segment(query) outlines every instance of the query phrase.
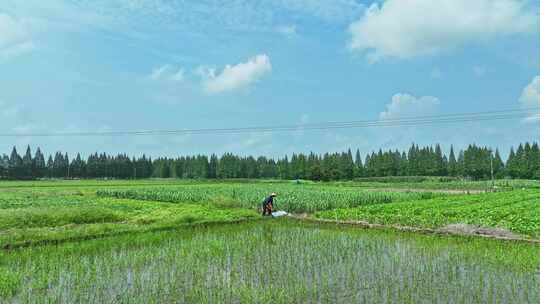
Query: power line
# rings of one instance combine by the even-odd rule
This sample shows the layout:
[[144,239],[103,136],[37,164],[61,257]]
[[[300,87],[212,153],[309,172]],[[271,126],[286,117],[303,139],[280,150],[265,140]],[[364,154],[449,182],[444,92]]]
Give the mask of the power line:
[[506,120],[522,119],[527,118],[540,118],[540,107],[534,108],[465,113],[409,117],[388,119],[333,122],[316,123],[295,125],[267,126],[261,126],[230,128],[183,129],[171,130],[149,130],[127,131],[80,132],[33,133],[0,133],[0,137],[77,137],[100,136],[143,136],[205,134],[214,134],[218,135],[227,134],[259,133],[305,131],[360,128],[377,127],[398,127],[427,125],[448,124],[471,122]]

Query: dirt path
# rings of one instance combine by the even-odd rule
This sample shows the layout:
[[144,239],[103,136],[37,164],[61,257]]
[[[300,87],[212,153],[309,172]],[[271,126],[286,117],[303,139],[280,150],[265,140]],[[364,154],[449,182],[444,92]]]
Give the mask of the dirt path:
[[365,190],[372,191],[379,191],[383,190],[391,192],[429,192],[436,193],[457,194],[480,194],[488,192],[485,190],[462,190],[440,189],[429,189],[407,188],[365,188]]

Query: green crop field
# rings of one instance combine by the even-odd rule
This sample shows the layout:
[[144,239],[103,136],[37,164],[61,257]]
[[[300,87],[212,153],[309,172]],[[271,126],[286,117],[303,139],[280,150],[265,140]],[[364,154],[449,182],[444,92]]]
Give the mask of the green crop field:
[[420,201],[415,200],[401,203],[383,204],[353,208],[318,212],[315,216],[319,218],[342,220],[363,220],[371,223],[390,224],[397,224],[409,226],[439,228],[449,224],[473,224],[485,227],[503,228],[535,238],[540,238],[540,190],[518,190],[517,191],[474,195],[449,196]]
[[487,191],[491,190],[493,186],[501,190],[510,190],[528,188],[535,188],[540,189],[540,181],[534,180],[506,180],[504,179],[492,181],[468,181],[455,179],[426,177],[389,177],[387,178],[365,178],[352,181],[335,182],[332,184],[354,187],[385,189],[409,189],[416,190],[420,189],[437,191],[435,190],[470,191]]
[[123,198],[180,203],[190,202],[195,203],[211,203],[219,205],[227,205],[251,209],[260,207],[261,202],[270,192],[278,192],[277,205],[284,210],[299,213],[306,212],[310,213],[316,211],[359,206],[363,205],[387,203],[412,200],[427,199],[446,195],[442,193],[422,192],[407,192],[373,191],[364,190],[353,187],[338,187],[332,186],[285,184],[281,183],[275,184],[224,184],[202,185],[186,185],[162,188],[159,187],[115,190],[103,190],[97,192],[98,196],[104,197]]
[[[327,183],[274,181],[187,181],[179,180],[0,182],[0,303],[249,303],[281,303],[390,302],[397,303],[440,302],[451,297],[453,303],[484,302],[511,303],[538,301],[540,296],[536,287],[540,282],[540,251],[537,244],[406,233],[390,230],[368,230],[286,219],[263,220],[258,213],[262,199],[271,192],[277,192],[276,207],[309,218],[337,220],[358,220],[389,225],[438,228],[451,224],[472,224],[487,228],[501,228],[528,238],[540,238],[540,192],[534,182],[519,181],[519,186],[500,187],[498,193],[463,194],[455,185],[445,188],[446,181],[429,180],[413,183],[400,181],[364,181]],[[474,190],[477,182],[461,182],[460,190]]]
[[130,232],[165,228],[185,223],[217,221],[232,221],[256,218],[260,203],[268,193],[275,191],[280,195],[276,203],[277,207],[293,212],[311,212],[336,208],[419,199],[427,199],[446,194],[420,193],[407,193],[383,191],[367,191],[352,187],[321,186],[306,184],[266,182],[250,183],[241,182],[229,183],[207,183],[159,181],[113,182],[103,182],[102,188],[97,181],[79,181],[67,182],[59,181],[40,184],[35,182],[9,182],[0,185],[3,190],[0,194],[0,247],[16,246],[51,240],[86,238]]
[[75,303],[429,303],[446,302],[449,298],[454,303],[538,303],[540,296],[536,268],[540,262],[540,253],[534,245],[425,236],[381,231],[366,231],[348,228],[335,228],[278,220],[226,225],[120,236],[106,239],[29,248],[13,251],[0,252],[0,274],[4,277],[0,282],[0,303],[18,302]]
[[216,208],[201,204],[176,204],[153,201],[140,201],[128,199],[116,199],[96,196],[78,191],[66,191],[59,188],[49,188],[45,191],[27,190],[5,191],[0,193],[0,248],[71,239],[89,238],[129,232],[145,231],[175,227],[185,224],[233,221],[258,218],[257,213],[252,210],[233,208]]

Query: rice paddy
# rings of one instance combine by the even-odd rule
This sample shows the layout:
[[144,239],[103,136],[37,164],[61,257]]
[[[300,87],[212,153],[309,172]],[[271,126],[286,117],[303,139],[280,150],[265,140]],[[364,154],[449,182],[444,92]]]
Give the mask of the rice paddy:
[[539,251],[531,245],[520,245],[490,241],[422,236],[391,232],[315,226],[281,220],[255,222],[243,224],[194,228],[116,237],[112,238],[2,252],[0,268],[5,278],[0,284],[4,303],[103,303],[375,303],[538,303],[540,299]]
[[313,217],[346,220],[365,220],[373,223],[410,225],[417,227],[440,227],[453,223],[468,223],[491,227],[500,227],[537,239],[540,192],[534,189],[470,195],[454,195],[436,192],[398,192],[387,189],[370,190],[351,185],[271,182],[206,182],[138,181],[134,182],[94,181],[0,183],[0,303],[536,303],[540,302],[540,252],[538,244],[407,233],[390,230],[371,230],[328,224],[317,224],[289,219],[261,219],[257,209],[266,194],[278,191],[277,208]]

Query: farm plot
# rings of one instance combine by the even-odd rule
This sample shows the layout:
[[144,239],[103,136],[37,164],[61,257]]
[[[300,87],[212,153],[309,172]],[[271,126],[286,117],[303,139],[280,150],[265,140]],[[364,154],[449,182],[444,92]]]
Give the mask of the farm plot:
[[262,199],[271,192],[278,192],[277,207],[284,209],[303,212],[376,203],[381,203],[434,197],[432,193],[401,193],[360,191],[356,188],[339,187],[322,185],[312,186],[282,183],[187,183],[175,184],[169,181],[161,186],[156,182],[146,182],[141,185],[139,181],[118,183],[102,182],[106,190],[97,191],[99,182],[93,181],[75,181],[71,182],[47,182],[40,186],[34,187],[35,182],[29,183],[30,187],[23,183],[9,183],[1,184],[6,187],[0,193],[0,248],[63,240],[98,237],[130,232],[145,231],[203,222],[230,221],[259,218],[256,211]]
[[71,303],[420,303],[538,303],[540,299],[539,278],[537,274],[540,256],[534,245],[426,236],[383,231],[350,229],[292,223],[286,220],[277,220],[139,234],[131,234],[110,238],[0,252],[0,303],[20,302]]
[[523,180],[517,179],[513,180],[503,179],[493,181],[472,181],[457,179],[426,177],[388,177],[386,178],[367,178],[350,181],[334,182],[335,185],[340,184],[346,186],[351,186],[367,188],[390,189],[418,189],[438,191],[486,192],[491,190],[494,186],[500,190],[508,190],[528,188],[529,189],[533,188],[540,189],[540,181],[532,180]]
[[484,227],[502,228],[534,238],[540,238],[540,191],[530,190],[523,191],[517,191],[476,195],[453,196],[443,197],[420,201],[412,201],[396,204],[384,204],[317,212],[314,217],[325,219],[344,220],[360,220],[375,223],[389,225],[396,224],[406,226],[419,227],[440,228],[450,224],[465,224],[478,225]]
[[340,187],[320,185],[312,186],[281,184],[239,184],[189,185],[173,187],[128,189],[116,190],[102,190],[97,192],[98,196],[181,203],[187,202],[196,203],[208,203],[219,206],[233,206],[252,209],[260,207],[261,201],[271,192],[278,192],[276,203],[279,209],[299,213],[305,212],[310,213],[321,210],[328,210],[336,208],[346,208],[364,205],[388,203],[415,200],[429,199],[435,197],[447,196],[445,194],[426,192],[421,193],[411,192],[373,191],[362,190],[354,187]]
[[258,217],[255,211],[235,208],[218,209],[198,204],[173,204],[169,203],[100,197],[89,195],[60,194],[56,192],[30,193],[24,192],[0,192],[0,248],[71,239],[91,238],[129,232],[147,231],[196,223],[234,221]]

